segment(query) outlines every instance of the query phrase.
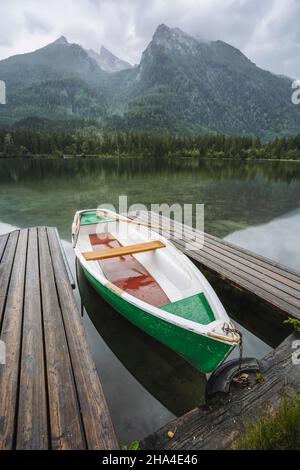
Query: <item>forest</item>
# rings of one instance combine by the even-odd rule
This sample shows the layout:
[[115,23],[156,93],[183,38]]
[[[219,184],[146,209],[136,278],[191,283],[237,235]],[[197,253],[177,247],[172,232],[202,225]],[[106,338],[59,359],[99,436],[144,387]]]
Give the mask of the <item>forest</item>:
[[67,131],[51,131],[31,129],[0,129],[0,157],[5,158],[40,156],[50,156],[58,158],[71,157],[121,156],[119,157],[133,156],[162,158],[167,157],[191,157],[208,158],[261,159],[296,160],[300,159],[300,134],[291,138],[282,137],[266,143],[255,137],[228,136],[216,134],[211,134],[195,136],[188,136],[142,132],[106,132],[102,133],[90,132],[82,132],[78,129]]

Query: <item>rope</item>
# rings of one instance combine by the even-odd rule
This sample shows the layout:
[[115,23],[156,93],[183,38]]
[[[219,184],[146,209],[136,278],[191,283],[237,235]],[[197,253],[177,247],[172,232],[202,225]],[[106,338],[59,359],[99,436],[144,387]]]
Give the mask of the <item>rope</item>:
[[240,378],[241,374],[242,363],[243,355],[243,337],[242,333],[238,329],[234,328],[230,325],[228,323],[224,323],[223,327],[223,331],[227,333],[233,333],[238,334],[240,338],[239,347],[239,361],[238,374],[238,378]]

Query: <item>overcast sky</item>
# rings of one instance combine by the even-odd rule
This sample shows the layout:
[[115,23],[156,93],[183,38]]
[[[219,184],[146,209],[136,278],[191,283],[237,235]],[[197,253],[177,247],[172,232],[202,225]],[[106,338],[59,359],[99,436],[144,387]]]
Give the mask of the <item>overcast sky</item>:
[[99,50],[102,44],[118,56],[133,63],[138,63],[142,52],[149,42],[158,24],[164,23],[171,27],[177,26],[189,34],[208,40],[221,39],[239,48],[258,65],[273,72],[285,74],[294,78],[300,78],[300,0],[46,0],[0,0],[0,59],[19,53],[27,52],[43,46],[64,34],[69,41],[79,43],[84,47]]

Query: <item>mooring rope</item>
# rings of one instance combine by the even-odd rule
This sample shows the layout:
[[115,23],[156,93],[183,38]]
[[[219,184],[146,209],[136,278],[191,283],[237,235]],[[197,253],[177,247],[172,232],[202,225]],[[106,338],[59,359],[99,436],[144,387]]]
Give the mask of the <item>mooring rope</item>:
[[224,323],[223,327],[223,331],[227,333],[234,333],[238,335],[239,335],[240,339],[239,344],[239,359],[238,378],[239,378],[241,374],[242,363],[243,355],[243,336],[241,331],[237,329],[232,327],[230,324],[226,323]]

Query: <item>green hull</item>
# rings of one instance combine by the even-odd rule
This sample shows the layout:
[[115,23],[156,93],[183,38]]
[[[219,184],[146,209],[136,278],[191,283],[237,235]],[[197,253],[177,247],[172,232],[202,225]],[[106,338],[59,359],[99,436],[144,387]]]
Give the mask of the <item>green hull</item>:
[[97,281],[87,270],[83,268],[85,274],[87,278],[99,294],[116,310],[131,322],[138,327],[162,343],[174,350],[200,371],[205,373],[209,373],[216,369],[226,358],[233,348],[232,346],[226,344],[184,329],[154,316],[131,304]]

